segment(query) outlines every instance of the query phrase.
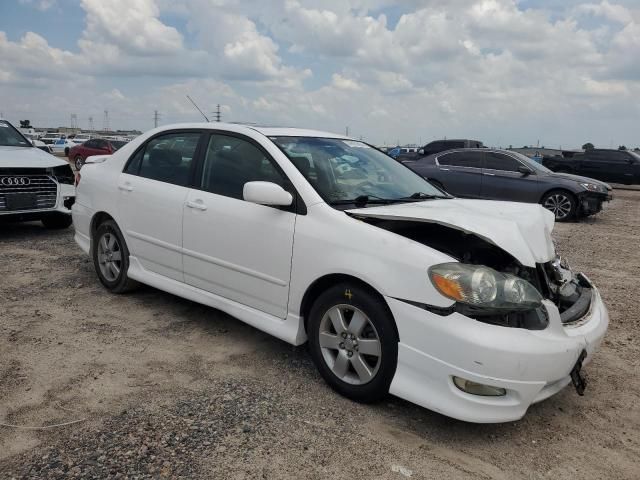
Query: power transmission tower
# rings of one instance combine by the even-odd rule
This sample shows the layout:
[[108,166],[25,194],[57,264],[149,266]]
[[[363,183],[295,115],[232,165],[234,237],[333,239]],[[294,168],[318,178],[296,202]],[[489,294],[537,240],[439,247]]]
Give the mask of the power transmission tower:
[[159,121],[161,117],[161,114],[156,110],[154,110],[154,127],[157,128],[158,126]]
[[109,119],[109,114],[108,110],[104,110],[103,129],[104,131],[108,131],[110,130]]
[[215,111],[216,117],[216,121],[219,122],[221,121],[221,115],[220,104],[217,104],[216,113]]
[[89,131],[93,133],[94,127],[93,117],[91,116],[88,117],[89,125]]
[[71,122],[70,127],[73,131],[74,130],[78,128],[77,116],[78,115],[74,113],[70,115],[70,118]]
[[349,134],[349,126],[346,126],[345,132],[345,136],[347,136],[348,138]]

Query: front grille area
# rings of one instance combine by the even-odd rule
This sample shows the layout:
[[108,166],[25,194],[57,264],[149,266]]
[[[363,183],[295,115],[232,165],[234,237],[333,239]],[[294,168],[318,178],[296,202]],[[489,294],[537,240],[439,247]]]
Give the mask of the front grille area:
[[57,183],[50,175],[43,174],[7,173],[3,170],[0,174],[0,212],[13,211],[19,211],[54,208],[56,206],[57,194]]

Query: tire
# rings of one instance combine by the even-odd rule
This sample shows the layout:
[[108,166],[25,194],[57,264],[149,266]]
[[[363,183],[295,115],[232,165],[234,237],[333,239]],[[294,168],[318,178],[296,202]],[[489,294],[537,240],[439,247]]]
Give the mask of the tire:
[[67,157],[68,159],[69,153],[69,147],[65,147],[64,153],[65,157]]
[[576,217],[578,203],[576,198],[570,191],[558,189],[557,190],[553,190],[545,194],[540,202],[543,207],[551,211],[555,215],[556,221],[561,222],[570,221]]
[[[316,299],[311,308],[307,327],[311,356],[323,379],[337,392],[350,399],[364,403],[370,403],[382,400],[387,394],[397,366],[398,346],[398,336],[393,318],[387,306],[382,299],[357,283],[346,282],[335,285],[324,292]],[[342,322],[336,314],[337,310],[342,314]]]
[[72,219],[71,215],[64,214],[60,213],[61,214],[56,214],[42,218],[41,222],[45,228],[50,229],[65,229],[72,225]]
[[116,223],[112,220],[107,220],[99,225],[95,233],[92,244],[92,253],[94,265],[97,275],[101,283],[110,291],[118,294],[130,291],[139,286],[138,282],[129,278],[127,274],[129,266],[129,252],[125,241],[121,232]]
[[77,155],[74,160],[74,165],[77,171],[80,171],[84,163],[84,160],[82,156],[78,155]]

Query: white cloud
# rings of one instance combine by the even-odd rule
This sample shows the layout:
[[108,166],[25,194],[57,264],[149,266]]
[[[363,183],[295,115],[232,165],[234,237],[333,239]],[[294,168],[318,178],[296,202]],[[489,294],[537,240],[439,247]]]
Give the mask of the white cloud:
[[111,0],[107,2],[100,0],[82,0],[81,5],[86,12],[87,25],[83,35],[83,48],[88,52],[102,44],[116,46],[124,52],[139,55],[159,55],[175,53],[183,49],[183,37],[175,28],[163,24],[159,19],[159,9],[153,0]]
[[350,78],[345,77],[335,72],[332,76],[332,85],[337,88],[343,90],[347,90],[356,91],[361,89],[360,85],[354,80]]

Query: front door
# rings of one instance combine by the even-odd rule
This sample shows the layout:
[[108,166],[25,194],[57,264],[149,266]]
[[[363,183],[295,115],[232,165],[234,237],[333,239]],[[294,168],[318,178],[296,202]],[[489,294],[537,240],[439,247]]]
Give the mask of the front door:
[[183,258],[185,282],[199,288],[281,318],[286,318],[296,212],[291,209],[265,206],[248,202],[243,199],[243,184],[252,181],[267,181],[277,183],[286,188],[286,179],[269,155],[249,139],[241,136],[211,134],[194,188],[189,191],[184,208],[183,239]]
[[188,184],[201,133],[184,131],[164,134],[151,139],[135,153],[128,163],[118,181],[119,197],[118,202],[119,224],[125,235],[131,256],[136,257],[145,269],[179,281],[184,281],[182,266],[182,224],[183,208],[188,192]]
[[524,165],[514,158],[506,154],[498,152],[485,152],[484,159],[482,189],[482,197],[488,199],[527,202],[537,202],[538,198],[537,187],[537,178],[535,174],[523,174],[517,169]]

